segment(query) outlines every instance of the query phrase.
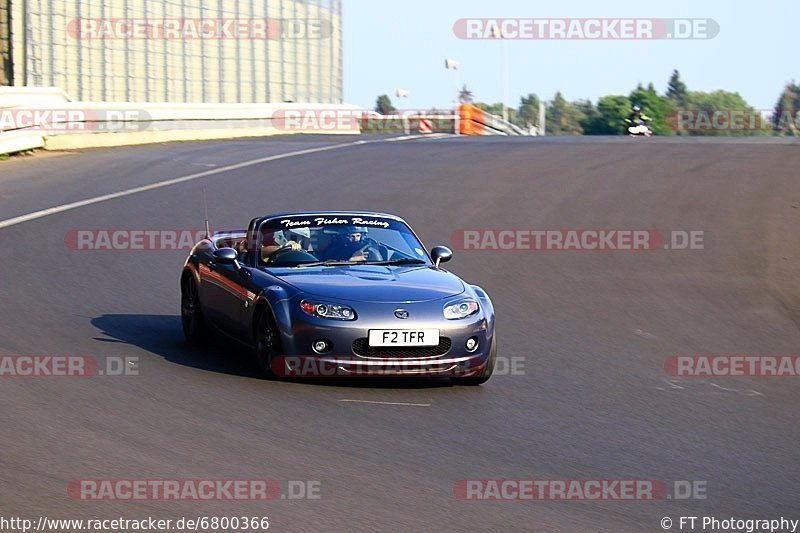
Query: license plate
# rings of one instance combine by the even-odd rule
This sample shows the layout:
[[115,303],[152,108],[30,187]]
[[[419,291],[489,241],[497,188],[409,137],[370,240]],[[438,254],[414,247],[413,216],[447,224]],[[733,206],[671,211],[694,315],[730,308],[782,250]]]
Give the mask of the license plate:
[[439,329],[424,329],[422,330],[370,330],[369,335],[369,347],[402,347],[425,346],[439,346]]

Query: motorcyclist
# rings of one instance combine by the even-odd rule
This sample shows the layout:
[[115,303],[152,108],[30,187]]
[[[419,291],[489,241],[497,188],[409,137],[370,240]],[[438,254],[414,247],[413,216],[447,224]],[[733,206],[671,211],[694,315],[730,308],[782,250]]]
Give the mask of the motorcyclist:
[[633,105],[629,118],[626,119],[626,125],[628,132],[631,136],[635,136],[639,135],[650,136],[651,134],[649,127],[649,125],[651,118],[644,113],[639,105]]
[[627,122],[635,124],[645,124],[650,122],[651,118],[644,114],[640,106],[638,105],[634,105],[630,114]]

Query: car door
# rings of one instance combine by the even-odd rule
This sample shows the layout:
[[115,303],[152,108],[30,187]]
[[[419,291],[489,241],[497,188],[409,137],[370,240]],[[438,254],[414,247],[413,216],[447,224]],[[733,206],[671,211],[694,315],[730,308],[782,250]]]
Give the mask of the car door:
[[217,328],[230,335],[236,336],[241,335],[243,329],[240,322],[242,310],[247,296],[247,291],[243,285],[244,278],[249,273],[245,267],[238,271],[234,265],[225,265],[217,263],[212,257],[201,271],[202,300],[203,310],[207,319]]

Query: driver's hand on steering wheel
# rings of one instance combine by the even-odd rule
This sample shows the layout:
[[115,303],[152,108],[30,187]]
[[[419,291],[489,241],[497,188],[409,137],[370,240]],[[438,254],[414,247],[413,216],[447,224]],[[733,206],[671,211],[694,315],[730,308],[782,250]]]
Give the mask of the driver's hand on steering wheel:
[[261,252],[261,256],[263,261],[268,262],[272,257],[274,255],[279,252],[292,250],[293,251],[298,251],[302,250],[302,246],[298,243],[294,241],[288,241],[285,245],[281,246],[273,245],[275,246],[262,246]]
[[358,251],[352,256],[351,255],[350,261],[359,262],[365,262],[369,260],[368,254],[369,256],[369,254],[368,250],[364,249],[362,249]]

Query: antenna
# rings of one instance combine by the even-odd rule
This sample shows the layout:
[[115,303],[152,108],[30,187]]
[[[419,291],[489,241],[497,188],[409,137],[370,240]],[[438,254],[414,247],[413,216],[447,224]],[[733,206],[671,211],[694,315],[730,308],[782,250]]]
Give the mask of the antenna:
[[209,224],[208,207],[206,193],[206,188],[204,185],[203,190],[203,196],[205,215],[205,222],[206,238],[209,239],[211,238],[210,223]]

